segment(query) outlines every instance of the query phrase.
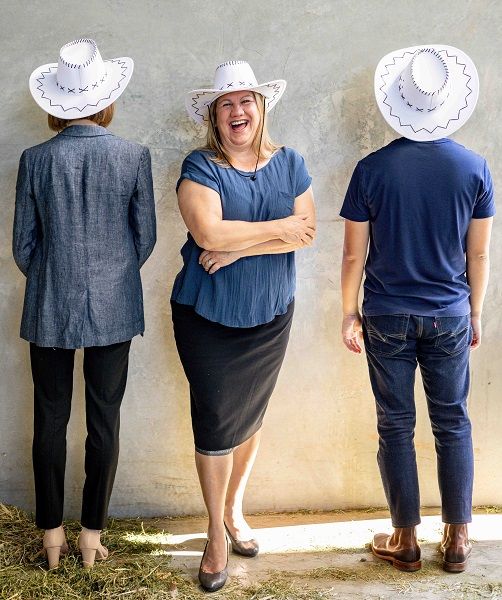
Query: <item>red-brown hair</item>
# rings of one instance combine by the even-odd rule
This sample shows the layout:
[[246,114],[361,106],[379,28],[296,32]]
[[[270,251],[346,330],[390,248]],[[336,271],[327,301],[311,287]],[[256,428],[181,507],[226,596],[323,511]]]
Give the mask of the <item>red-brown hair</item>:
[[[114,102],[110,105],[97,113],[84,117],[87,119],[92,121],[101,126],[106,127],[111,123],[114,115]],[[51,130],[58,132],[67,127],[70,122],[75,121],[75,119],[64,119],[48,114],[48,125]]]

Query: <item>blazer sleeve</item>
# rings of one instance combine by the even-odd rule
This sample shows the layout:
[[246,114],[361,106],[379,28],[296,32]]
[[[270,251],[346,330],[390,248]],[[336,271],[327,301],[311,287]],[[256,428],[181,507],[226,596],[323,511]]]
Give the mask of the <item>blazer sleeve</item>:
[[31,183],[28,157],[25,150],[20,159],[17,179],[12,249],[15,262],[23,274],[27,275],[30,264],[39,236],[39,228],[36,205]]
[[152,175],[151,166],[151,158],[149,149],[145,147],[141,155],[140,160],[135,191],[131,200],[129,214],[130,225],[132,229],[136,251],[140,267],[144,264],[154,248],[156,241],[156,222]]

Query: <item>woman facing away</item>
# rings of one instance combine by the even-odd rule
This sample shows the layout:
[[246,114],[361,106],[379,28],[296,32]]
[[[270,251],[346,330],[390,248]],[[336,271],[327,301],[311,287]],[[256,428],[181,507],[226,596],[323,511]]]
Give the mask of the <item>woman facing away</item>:
[[133,71],[133,61],[126,57],[103,61],[94,40],[78,39],[62,47],[58,61],[36,69],[30,77],[30,90],[35,100],[48,114],[48,125],[59,134],[40,145],[25,150],[21,156],[17,184],[13,242],[13,252],[16,263],[26,277],[26,288],[20,336],[30,342],[31,367],[34,385],[34,421],[33,460],[36,502],[36,524],[44,530],[43,543],[50,569],[58,566],[60,554],[68,551],[63,525],[64,479],[66,456],[66,430],[70,414],[75,349],[84,347],[84,367],[87,434],[85,449],[85,470],[79,543],[84,566],[92,566],[96,558],[105,559],[108,553],[100,541],[100,532],[105,526],[119,453],[119,412],[126,385],[131,338],[145,331],[140,268],[153,250],[156,238],[155,212],[149,149],[113,135],[106,129],[113,117],[114,103],[128,84]]
[[294,308],[295,274],[294,251],[311,245],[315,235],[315,213],[310,178],[303,159],[296,151],[272,143],[266,126],[266,114],[282,96],[287,82],[280,80],[258,84],[249,64],[242,61],[230,61],[217,66],[213,88],[194,90],[186,95],[186,106],[191,118],[208,126],[206,147],[189,153],[183,163],[177,188],[180,211],[189,231],[187,241],[181,251],[184,265],[175,282],[171,299],[174,330],[178,350],[190,387],[191,410],[195,447],[195,460],[204,499],[209,514],[208,537],[199,572],[200,583],[206,591],[214,591],[226,584],[228,556],[227,534],[235,553],[252,557],[258,553],[258,544],[243,515],[242,505],[245,488],[258,450],[262,421],[285,355]]

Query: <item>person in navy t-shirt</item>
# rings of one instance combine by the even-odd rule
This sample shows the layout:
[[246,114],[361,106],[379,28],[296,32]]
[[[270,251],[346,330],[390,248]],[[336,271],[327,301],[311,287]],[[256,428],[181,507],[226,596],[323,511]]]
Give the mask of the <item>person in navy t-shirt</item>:
[[[414,442],[415,415],[414,384],[416,365],[420,367],[436,447],[444,529],[442,545],[443,568],[451,573],[464,571],[471,549],[466,526],[471,520],[473,469],[471,426],[467,411],[470,351],[481,343],[481,314],[489,273],[488,250],[494,208],[492,180],[485,159],[446,137],[465,123],[473,111],[478,95],[478,76],[472,61],[462,51],[448,46],[411,47],[391,53],[381,60],[375,73],[375,93],[380,110],[389,124],[403,136],[360,161],[354,170],[340,214],[346,219],[342,276],[343,312],[342,336],[344,344],[352,352],[361,353],[363,337],[371,383],[376,402],[379,438],[378,462],[394,528],[393,534],[375,534],[371,552],[401,570],[414,571],[421,567],[420,552],[414,527],[420,522],[420,501]],[[358,295],[364,269],[365,273],[362,318],[358,306]]]

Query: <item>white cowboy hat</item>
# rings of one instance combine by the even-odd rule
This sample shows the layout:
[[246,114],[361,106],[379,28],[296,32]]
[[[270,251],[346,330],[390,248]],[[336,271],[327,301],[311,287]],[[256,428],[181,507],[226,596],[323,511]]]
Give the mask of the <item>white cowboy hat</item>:
[[247,90],[257,92],[265,98],[265,106],[266,112],[270,111],[280,99],[286,88],[286,81],[281,79],[259,84],[249,64],[244,61],[228,61],[221,64],[216,68],[213,88],[193,90],[185,94],[185,106],[190,116],[199,124],[208,123],[208,108],[211,103],[220,96],[234,91]]
[[432,141],[448,136],[460,128],[470,117],[476,105],[479,92],[479,81],[477,71],[471,59],[459,49],[445,45],[426,45],[406,48],[389,53],[380,60],[376,69],[374,81],[375,94],[378,106],[388,124],[401,135],[414,141]]
[[124,57],[103,61],[96,44],[92,39],[82,38],[68,43],[61,48],[58,63],[48,63],[34,70],[29,80],[30,91],[38,105],[45,111],[53,116],[65,119],[85,118],[100,111],[113,103],[125,89],[132,75],[134,65],[132,58]]

